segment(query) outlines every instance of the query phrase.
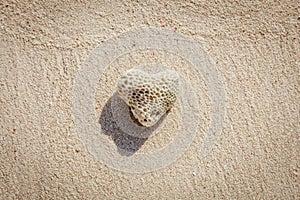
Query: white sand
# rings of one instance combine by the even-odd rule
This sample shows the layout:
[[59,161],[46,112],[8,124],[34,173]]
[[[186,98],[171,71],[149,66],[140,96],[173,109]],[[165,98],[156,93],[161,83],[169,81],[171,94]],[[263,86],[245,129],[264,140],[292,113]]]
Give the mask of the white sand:
[[[213,2],[209,1],[200,3],[180,1],[169,2],[153,1],[149,3],[137,2],[112,3],[79,1],[72,1],[65,3],[59,1],[45,2],[38,1],[34,2],[21,0],[0,2],[1,94],[0,199],[253,199],[299,199],[299,59],[300,55],[299,26],[299,5],[286,0],[273,3],[247,1],[236,3]],[[200,44],[215,62],[224,79],[226,91],[226,114],[222,134],[212,152],[206,158],[199,158],[198,153],[204,135],[199,132],[194,142],[178,160],[168,167],[151,173],[139,174],[124,173],[110,168],[91,155],[77,135],[72,114],[72,100],[76,74],[91,51],[108,38],[141,26],[162,27],[188,36]],[[178,113],[175,107],[160,130],[162,134],[156,134],[142,145],[138,152],[147,152],[162,147],[172,138],[177,127],[169,128],[169,124],[179,124]],[[121,67],[118,72],[109,67],[100,79],[106,82],[105,88],[100,82],[96,93],[97,105],[95,109],[99,118],[104,105],[109,98],[120,73],[126,69]],[[209,110],[209,100],[204,97],[201,124],[201,130],[206,131],[210,118],[205,118]],[[193,89],[205,95],[206,84],[192,82]],[[125,56],[111,65],[126,65]],[[140,60],[141,56],[132,60]],[[195,80],[190,73],[191,80]]]

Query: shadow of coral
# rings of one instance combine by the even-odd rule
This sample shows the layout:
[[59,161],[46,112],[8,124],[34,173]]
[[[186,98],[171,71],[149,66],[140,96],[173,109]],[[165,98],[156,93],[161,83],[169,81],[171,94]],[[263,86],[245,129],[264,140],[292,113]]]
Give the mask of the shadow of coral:
[[128,107],[125,102],[123,102],[117,94],[114,94],[107,102],[102,110],[102,112],[99,121],[103,134],[110,136],[116,145],[120,154],[124,156],[128,156],[132,155],[141,148],[141,147],[155,130],[157,129],[164,119],[165,115],[152,127],[144,127],[140,125],[138,121],[134,119]]

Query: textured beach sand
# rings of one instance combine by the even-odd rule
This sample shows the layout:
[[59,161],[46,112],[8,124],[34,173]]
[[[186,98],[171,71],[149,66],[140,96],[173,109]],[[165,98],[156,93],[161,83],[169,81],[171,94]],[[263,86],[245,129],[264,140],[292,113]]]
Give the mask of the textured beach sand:
[[[300,54],[299,35],[299,2],[295,1],[241,1],[235,2],[211,1],[191,2],[179,1],[144,1],[105,2],[71,1],[20,1],[0,1],[0,57],[1,116],[0,153],[0,199],[299,199],[299,175],[300,171],[299,148],[299,61]],[[199,147],[204,135],[199,132],[194,142],[177,161],[163,169],[146,174],[131,174],[112,169],[92,156],[76,133],[74,119],[72,115],[72,102],[75,77],[91,51],[104,41],[127,31],[149,26],[155,28],[163,28],[186,35],[201,45],[211,58],[215,61],[219,71],[223,77],[226,94],[226,113],[222,134],[212,152],[205,159],[198,156]],[[117,72],[109,68],[100,80],[107,82],[104,86],[99,82],[95,96],[97,104],[95,111],[99,118],[105,102],[110,98],[116,81],[125,68]],[[162,128],[163,135],[155,135],[144,143],[139,151],[144,152],[151,151],[164,146],[174,135],[170,128]],[[202,100],[203,106],[201,122],[201,130],[205,132],[209,123],[208,111],[209,101],[204,95]],[[179,124],[176,109],[166,118],[165,127],[172,123]],[[194,90],[205,93],[206,85],[201,82],[191,84]],[[126,64],[125,56],[112,65]],[[142,52],[146,58],[153,52]]]

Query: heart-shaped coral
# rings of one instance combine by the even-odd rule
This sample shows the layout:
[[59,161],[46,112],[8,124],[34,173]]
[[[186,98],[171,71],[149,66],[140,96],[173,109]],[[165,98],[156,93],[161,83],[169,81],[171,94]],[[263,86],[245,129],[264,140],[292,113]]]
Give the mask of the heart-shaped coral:
[[121,98],[125,101],[130,108],[133,115],[142,125],[148,127],[152,126],[169,110],[170,110],[176,100],[179,84],[179,76],[176,71],[170,70],[165,70],[161,72],[154,74],[150,74],[140,69],[131,69],[124,74],[120,79],[118,83],[117,92]]

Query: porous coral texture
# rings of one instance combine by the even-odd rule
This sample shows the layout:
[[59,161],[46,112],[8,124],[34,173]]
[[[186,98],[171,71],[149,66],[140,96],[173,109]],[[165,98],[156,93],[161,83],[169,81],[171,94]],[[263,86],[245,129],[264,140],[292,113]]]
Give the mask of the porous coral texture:
[[170,70],[165,70],[161,72],[154,74],[149,74],[140,69],[131,69],[124,74],[120,79],[118,85],[117,91],[119,95],[128,105],[134,117],[138,120],[141,125],[148,127],[152,126],[169,110],[170,110],[176,100],[176,96],[178,92],[179,76],[176,71]]

